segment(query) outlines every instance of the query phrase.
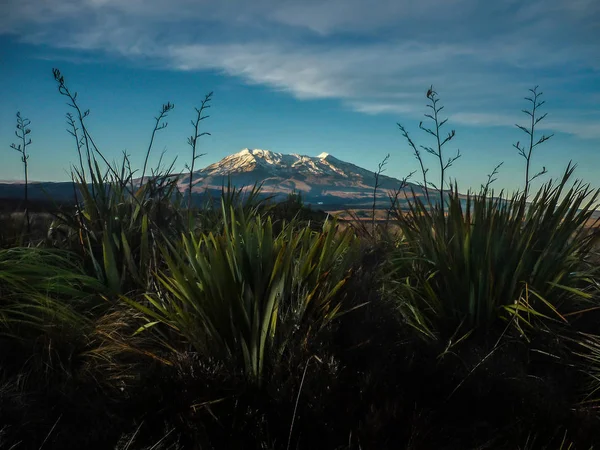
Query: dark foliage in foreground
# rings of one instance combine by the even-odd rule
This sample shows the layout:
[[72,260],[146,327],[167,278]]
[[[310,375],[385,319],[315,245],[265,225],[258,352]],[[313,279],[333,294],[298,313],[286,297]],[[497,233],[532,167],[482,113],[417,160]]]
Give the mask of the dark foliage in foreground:
[[[70,98],[76,115],[69,117],[81,164],[73,170],[75,205],[32,215],[29,233],[22,216],[5,217],[0,250],[0,448],[5,449],[367,449],[588,449],[599,442],[600,347],[596,228],[589,228],[598,193],[577,182],[570,188],[571,166],[558,183],[547,182],[529,202],[528,189],[510,198],[492,195],[488,185],[465,200],[453,189],[443,193],[444,175],[440,177],[441,204],[408,195],[410,210],[391,208],[389,221],[371,226],[343,223],[305,207],[296,193],[280,204],[260,196],[260,186],[245,190],[225,186],[221,197],[198,208],[188,203],[173,172],[153,170],[151,176],[136,181],[125,156],[121,166],[107,164],[86,130],[83,113],[59,71],[54,72],[61,94]],[[173,105],[164,105],[152,135],[164,127],[160,122]],[[429,151],[443,164],[441,147]],[[439,137],[437,110],[431,132]]]

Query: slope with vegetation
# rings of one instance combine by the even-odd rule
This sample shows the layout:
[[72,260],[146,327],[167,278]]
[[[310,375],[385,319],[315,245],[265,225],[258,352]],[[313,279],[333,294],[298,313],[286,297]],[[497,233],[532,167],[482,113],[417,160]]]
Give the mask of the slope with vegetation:
[[[599,193],[581,182],[570,183],[574,169],[570,164],[561,180],[549,182],[530,196],[532,150],[549,137],[535,138],[540,93],[533,91],[528,147],[516,146],[528,163],[525,189],[508,198],[490,190],[497,167],[480,191],[459,197],[457,186],[448,186],[445,174],[461,154],[448,158],[444,149],[456,133],[443,134],[437,94],[429,89],[431,128],[421,125],[436,146],[417,146],[400,124],[401,130],[421,164],[424,195],[413,196],[407,209],[398,207],[398,195],[391,197],[386,220],[358,221],[346,226],[305,208],[296,194],[277,204],[259,195],[260,185],[248,191],[226,185],[220,197],[199,208],[190,203],[193,176],[183,192],[169,170],[153,170],[137,184],[126,154],[120,165],[108,163],[86,128],[87,111],[83,111],[59,71],[53,72],[61,94],[69,98],[74,114],[69,116],[79,158],[73,170],[73,207],[55,210],[49,224],[24,221],[22,230],[3,230],[0,254],[0,448],[13,449],[300,449],[589,449],[600,440],[600,357],[597,229],[588,227]],[[193,160],[197,159],[204,113],[211,98],[209,94],[198,110],[190,142]],[[423,158],[430,153],[440,165],[440,180],[432,187]],[[156,120],[148,155],[155,136],[173,105],[165,104]]]

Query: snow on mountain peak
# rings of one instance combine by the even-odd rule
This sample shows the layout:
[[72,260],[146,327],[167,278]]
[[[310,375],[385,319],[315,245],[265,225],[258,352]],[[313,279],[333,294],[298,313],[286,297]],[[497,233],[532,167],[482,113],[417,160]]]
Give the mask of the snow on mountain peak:
[[341,177],[341,179],[349,179],[354,177],[360,172],[365,170],[331,157],[328,153],[324,152],[316,157],[307,156],[298,154],[284,154],[267,150],[246,148],[236,153],[226,157],[220,161],[200,171],[202,177],[221,175],[228,175],[232,173],[249,173],[255,170],[260,170],[263,177],[267,174],[274,177],[290,178],[298,175],[303,176],[328,176]]

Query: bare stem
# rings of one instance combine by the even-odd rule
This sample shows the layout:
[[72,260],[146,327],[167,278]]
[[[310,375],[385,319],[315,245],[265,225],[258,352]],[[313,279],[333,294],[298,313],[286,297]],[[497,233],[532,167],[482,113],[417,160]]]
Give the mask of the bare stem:
[[375,234],[375,224],[376,206],[377,192],[380,185],[380,178],[381,174],[385,171],[385,166],[386,166],[390,156],[388,153],[383,160],[378,164],[378,170],[374,173],[375,178],[375,182],[373,192],[372,218],[372,229],[373,237]]
[[161,122],[167,115],[170,111],[174,109],[174,104],[169,103],[163,104],[158,117],[155,117],[155,125],[152,132],[150,142],[146,154],[143,167],[141,179],[141,183],[145,182],[144,181],[144,177],[146,173],[147,165],[149,157],[155,137],[157,131],[161,130],[167,127],[168,123],[166,122]]
[[482,192],[486,194],[489,190],[490,186],[497,180],[497,175],[499,171],[499,169],[504,163],[505,162],[500,162],[500,163],[496,165],[491,173],[487,175],[487,180],[485,185],[482,185]]
[[[77,97],[77,92],[73,93],[69,90],[65,83],[64,77],[58,69],[53,69],[53,75],[55,80],[58,84],[58,89],[60,94],[66,97],[70,100],[69,106],[75,109],[80,126],[83,134],[82,138],[83,142],[83,146],[85,146],[87,162],[91,177],[93,177],[94,170],[92,162],[92,156],[90,148],[90,144],[89,133],[88,133],[83,119],[88,116],[90,111],[88,110],[82,111],[76,101]],[[92,193],[94,196],[94,185],[92,182]],[[78,153],[80,151],[79,140],[78,141]]]
[[396,124],[402,132],[403,136],[407,141],[409,145],[413,150],[416,159],[418,160],[420,167],[423,180],[423,188],[428,202],[430,205],[430,199],[428,187],[427,176],[428,169],[425,168],[421,153],[412,140],[409,135],[405,128],[399,123]]
[[408,186],[408,181],[417,171],[413,171],[406,176],[402,179],[398,188],[394,189],[393,194],[390,194],[390,207],[387,213],[386,224],[388,223],[392,215],[396,212],[399,207],[399,199],[400,195],[404,189]]
[[529,143],[528,147],[522,146],[519,141],[513,145],[521,156],[526,160],[525,187],[524,194],[526,199],[529,191],[531,182],[538,177],[547,173],[545,165],[542,170],[530,177],[530,167],[532,155],[534,148],[551,138],[554,134],[548,136],[543,135],[535,142],[535,126],[548,115],[546,113],[538,117],[536,115],[539,108],[544,105],[545,101],[539,101],[544,92],[538,92],[538,85],[529,90],[532,95],[524,98],[532,105],[530,110],[521,110],[531,118],[529,127],[516,124],[515,126],[528,135]]
[[210,108],[210,101],[214,92],[209,92],[205,97],[201,103],[200,108],[195,108],[197,115],[195,121],[191,121],[192,125],[194,128],[194,134],[188,138],[188,143],[192,149],[192,159],[190,165],[188,166],[189,170],[188,201],[188,215],[191,215],[192,199],[193,176],[195,161],[206,154],[197,154],[197,146],[199,137],[211,134],[208,132],[199,133],[199,128],[200,122],[208,118],[208,115],[203,115],[206,109]]
[[28,128],[30,124],[30,120],[21,116],[20,112],[16,113],[17,121],[15,135],[22,142],[18,144],[12,143],[10,147],[20,153],[24,168],[24,179],[25,183],[24,188],[24,193],[25,211],[27,230],[29,235],[31,232],[30,217],[28,207],[28,162],[29,156],[27,152],[27,147],[32,143],[31,139],[27,137],[31,132],[31,128]]
[[454,162],[461,157],[460,150],[458,150],[456,156],[449,158],[444,162],[443,149],[444,146],[455,137],[455,130],[451,130],[446,137],[442,138],[440,129],[444,126],[448,119],[439,119],[439,113],[443,110],[444,106],[438,106],[439,99],[436,92],[431,85],[426,95],[430,102],[427,106],[433,111],[424,116],[434,122],[434,129],[423,127],[423,121],[419,125],[420,129],[433,136],[436,140],[436,148],[425,146],[421,146],[422,149],[433,155],[438,159],[440,167],[440,183],[439,190],[441,211],[443,216],[445,210],[444,191],[446,170],[453,165]]
[[81,151],[83,144],[82,138],[80,138],[78,133],[79,129],[76,124],[74,117],[71,113],[67,113],[66,115],[69,128],[66,130],[75,138],[78,155],[80,166],[81,172],[85,181],[85,171],[83,163],[83,159]]

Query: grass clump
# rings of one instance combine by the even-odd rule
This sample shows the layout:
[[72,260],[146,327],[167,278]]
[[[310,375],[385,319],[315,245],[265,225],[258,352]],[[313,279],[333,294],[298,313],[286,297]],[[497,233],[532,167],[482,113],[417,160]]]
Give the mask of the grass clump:
[[519,193],[507,199],[500,195],[496,197],[486,192],[461,196],[455,189],[449,194],[447,215],[439,208],[430,209],[420,198],[415,197],[407,211],[397,210],[396,214],[402,237],[392,263],[400,277],[395,280],[408,300],[401,307],[407,321],[431,337],[440,326],[455,328],[461,323],[468,327],[490,327],[498,317],[515,318],[515,325],[530,327],[535,318],[566,322],[565,316],[594,305],[597,286],[595,281],[596,269],[593,259],[599,235],[588,229],[599,193],[577,181],[568,189],[567,184],[575,168],[570,166],[558,184],[548,182],[540,189],[531,203],[526,203],[525,194]]
[[146,294],[147,306],[141,301],[127,301],[146,315],[149,322],[144,329],[161,323],[180,334],[201,354],[230,365],[232,371],[240,367],[251,383],[261,385],[264,378],[286,353],[286,348],[301,329],[305,340],[337,317],[342,307],[338,293],[349,277],[354,239],[350,231],[339,232],[333,223],[326,224],[322,233],[316,233],[307,228],[296,230],[293,224],[288,224],[278,235],[274,234],[271,218],[246,217],[240,209],[236,213],[232,207],[223,213],[225,230],[220,234],[202,234],[199,238],[184,235],[180,241],[163,250],[167,266],[166,271],[157,278],[161,288],[156,294]]

